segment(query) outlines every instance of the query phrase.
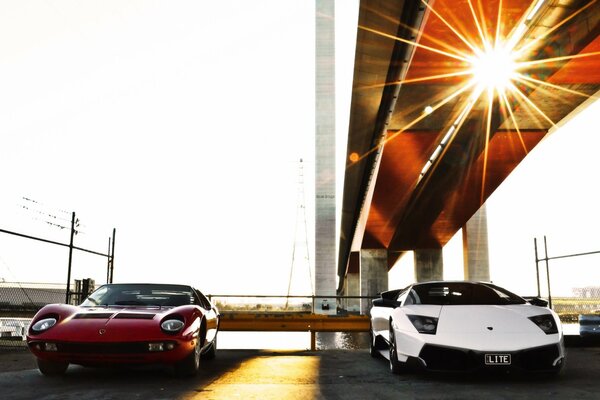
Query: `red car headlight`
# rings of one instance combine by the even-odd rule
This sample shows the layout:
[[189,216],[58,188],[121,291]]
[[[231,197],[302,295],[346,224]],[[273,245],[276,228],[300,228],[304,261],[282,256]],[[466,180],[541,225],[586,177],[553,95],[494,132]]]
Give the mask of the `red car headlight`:
[[161,324],[161,329],[165,332],[171,334],[173,334],[179,332],[184,326],[184,322],[179,319],[169,318],[164,320]]
[[57,322],[57,318],[53,317],[48,317],[46,318],[40,319],[40,320],[34,323],[31,327],[31,331],[37,334],[41,333],[49,329],[54,326]]

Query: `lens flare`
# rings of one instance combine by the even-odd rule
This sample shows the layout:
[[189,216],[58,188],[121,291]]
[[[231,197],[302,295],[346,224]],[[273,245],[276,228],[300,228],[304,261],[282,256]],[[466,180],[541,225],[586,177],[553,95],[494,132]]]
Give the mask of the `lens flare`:
[[514,59],[514,56],[507,48],[501,47],[489,48],[484,51],[478,51],[476,55],[470,60],[472,68],[473,79],[480,88],[491,90],[496,90],[499,92],[504,92],[509,87],[512,80],[516,78],[517,64]]
[[[529,96],[529,92],[550,88],[557,92],[589,98],[597,97],[580,88],[572,88],[537,78],[535,71],[559,62],[600,57],[600,51],[590,51],[572,54],[531,58],[537,56],[531,52],[545,40],[549,40],[559,28],[572,21],[599,0],[593,0],[568,14],[541,33],[537,31],[533,21],[540,15],[549,2],[545,0],[532,0],[519,20],[503,19],[504,0],[498,0],[495,30],[483,13],[481,0],[466,0],[472,19],[472,25],[479,37],[471,38],[464,34],[464,30],[450,23],[454,19],[443,15],[427,0],[420,0],[423,6],[440,20],[468,49],[460,49],[423,34],[429,40],[422,44],[414,37],[410,40],[358,24],[360,30],[401,42],[426,52],[446,57],[448,63],[454,63],[454,68],[423,76],[416,74],[403,76],[400,80],[371,84],[355,88],[355,90],[366,90],[390,86],[400,86],[452,78],[460,80],[459,85],[448,96],[432,105],[426,106],[420,114],[399,129],[387,132],[379,143],[360,155],[351,155],[349,167],[376,151],[445,105],[456,99],[463,103],[455,109],[458,115],[453,124],[445,127],[443,138],[427,161],[416,181],[417,186],[438,167],[438,160],[442,158],[465,122],[475,110],[481,110],[486,115],[483,130],[485,144],[482,150],[483,162],[481,193],[480,202],[485,200],[489,142],[502,121],[508,121],[519,138],[524,154],[529,153],[516,116],[517,109],[526,114],[534,121],[546,123],[553,128],[556,124]],[[415,34],[424,32],[403,25]],[[510,32],[503,36],[503,31]]]

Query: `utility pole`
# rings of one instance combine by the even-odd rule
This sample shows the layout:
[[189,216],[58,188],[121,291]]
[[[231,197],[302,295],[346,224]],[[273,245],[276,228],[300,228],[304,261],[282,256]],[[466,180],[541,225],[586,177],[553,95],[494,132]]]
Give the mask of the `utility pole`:
[[68,268],[67,282],[65,303],[69,305],[70,295],[70,289],[71,271],[72,263],[73,245],[75,230],[75,219],[76,217],[75,212],[72,212],[71,229],[69,249]]
[[551,289],[550,280],[549,265],[549,261],[547,243],[546,237],[544,234],[544,244],[545,256],[546,272],[547,276],[548,294],[548,304],[550,309],[552,309],[552,302]]
[[[114,259],[115,237],[116,229],[113,227],[112,240],[112,244],[109,237],[108,253],[103,253],[88,249],[74,246],[74,236],[78,233],[79,221],[76,217],[76,212],[71,212],[71,230],[69,244],[21,233],[0,228],[0,234],[6,234],[37,241],[69,248],[67,279],[65,298],[65,302],[69,303],[72,292],[70,286],[73,258],[73,250],[76,250],[95,255],[108,258],[107,273],[107,281],[112,282],[114,267]],[[48,225],[62,229],[68,228],[57,221],[69,221],[65,218],[62,218],[47,211],[42,209],[36,209],[33,207],[43,207],[40,203],[31,199],[22,197],[27,203],[21,206],[23,209],[42,216],[43,217],[50,217],[50,220],[40,219]],[[66,211],[60,210],[63,213],[68,214]]]
[[108,245],[107,256],[108,254],[107,261],[107,266],[106,279],[106,283],[110,283],[110,277],[111,257],[111,237],[109,237],[108,240]]
[[541,297],[540,279],[539,266],[538,250],[537,243],[537,238],[534,238],[535,259],[536,261],[536,268],[537,288],[537,297]]
[[110,282],[108,283],[113,283],[114,275],[114,258],[115,242],[116,232],[116,228],[113,228],[112,241],[112,247],[110,255]]

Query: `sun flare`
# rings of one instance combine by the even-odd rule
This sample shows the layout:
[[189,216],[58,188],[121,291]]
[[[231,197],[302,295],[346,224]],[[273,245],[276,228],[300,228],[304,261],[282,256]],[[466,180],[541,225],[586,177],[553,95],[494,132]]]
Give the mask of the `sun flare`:
[[514,54],[504,46],[497,46],[483,51],[477,51],[475,55],[470,59],[472,70],[473,80],[480,89],[495,90],[499,92],[503,92],[510,87],[511,82],[517,77],[517,65]]
[[[472,113],[483,113],[481,134],[484,138],[480,202],[484,202],[488,169],[489,143],[496,130],[505,120],[505,128],[515,133],[525,154],[529,152],[516,116],[517,111],[523,112],[540,123],[556,126],[554,121],[528,95],[534,91],[556,96],[552,91],[589,98],[594,96],[578,88],[569,88],[553,83],[546,79],[544,69],[576,59],[600,56],[600,51],[590,51],[577,54],[557,55],[551,51],[545,56],[540,57],[535,50],[545,40],[551,38],[560,27],[572,22],[598,0],[594,0],[571,12],[556,22],[543,33],[532,34],[536,27],[538,17],[544,14],[549,2],[542,0],[531,0],[519,19],[515,19],[508,15],[503,15],[503,0],[498,0],[496,16],[487,19],[483,13],[481,0],[466,0],[471,16],[463,25],[455,23],[456,18],[442,13],[434,8],[433,1],[420,0],[423,6],[443,25],[456,36],[458,46],[440,40],[432,35],[424,34],[426,41],[413,40],[423,32],[409,27],[413,36],[409,39],[393,35],[359,24],[359,29],[401,42],[423,51],[446,57],[448,64],[455,63],[456,69],[450,68],[426,75],[405,75],[399,80],[367,85],[357,89],[362,90],[451,79],[461,83],[444,98],[429,103],[420,114],[393,132],[388,131],[383,140],[363,154],[351,160],[353,165],[433,114],[447,104],[457,101],[454,114],[443,129],[440,136],[441,140],[425,163],[416,181],[417,187],[436,169],[457,135]],[[468,35],[464,27],[470,24],[475,35]]]
[[[446,65],[455,64],[455,68],[433,69],[434,73],[422,75],[404,75],[400,80],[371,84],[355,88],[362,91],[385,87],[448,80],[459,82],[446,96],[427,103],[423,111],[394,131],[388,131],[380,142],[361,155],[354,155],[350,165],[354,165],[447,105],[456,102],[452,115],[440,133],[440,140],[423,167],[416,181],[417,186],[435,170],[458,134],[470,118],[482,118],[480,134],[484,137],[481,189],[480,202],[484,203],[488,169],[489,143],[496,130],[504,123],[504,129],[516,133],[524,154],[528,153],[517,112],[524,113],[538,123],[554,127],[557,123],[529,95],[536,91],[542,95],[558,96],[556,92],[588,98],[595,98],[584,89],[552,83],[547,77],[548,69],[554,68],[558,64],[577,59],[600,57],[600,51],[588,51],[577,54],[560,55],[556,53],[551,45],[546,46],[548,53],[541,55],[536,49],[546,40],[551,40],[560,27],[572,22],[599,1],[593,0],[567,13],[541,33],[536,28],[537,20],[552,4],[544,0],[531,0],[519,19],[504,13],[503,0],[498,0],[495,18],[491,13],[487,19],[483,12],[482,0],[465,0],[471,17],[465,18],[442,14],[442,9],[436,10],[432,1],[420,0],[421,4],[455,37],[457,45],[427,34],[418,29],[405,26],[410,32],[410,39],[393,35],[359,24],[358,29],[394,40],[446,59]],[[474,35],[469,35],[467,31],[469,24]],[[483,113],[482,117],[472,116],[471,113]],[[415,39],[422,36],[427,40]]]

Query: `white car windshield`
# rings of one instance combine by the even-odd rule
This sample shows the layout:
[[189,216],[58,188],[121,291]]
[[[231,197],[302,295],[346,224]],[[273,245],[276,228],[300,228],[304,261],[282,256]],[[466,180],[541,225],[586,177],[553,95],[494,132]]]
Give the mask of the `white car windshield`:
[[460,282],[436,282],[416,285],[412,287],[408,295],[407,304],[453,305],[494,305],[523,304],[527,303],[524,299],[506,290],[491,284]]

